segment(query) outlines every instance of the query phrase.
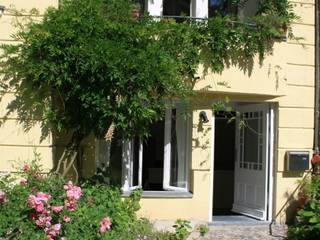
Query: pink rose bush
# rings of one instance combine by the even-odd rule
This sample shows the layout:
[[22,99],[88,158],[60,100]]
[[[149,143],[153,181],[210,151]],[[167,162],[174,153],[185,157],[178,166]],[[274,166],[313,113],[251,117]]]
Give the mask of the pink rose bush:
[[[65,200],[65,205],[54,206],[50,206],[49,201],[52,198],[50,194],[42,193],[44,192],[39,192],[35,195],[30,194],[27,200],[27,206],[35,212],[29,214],[29,218],[33,221],[35,225],[43,229],[48,239],[48,240],[52,240],[59,236],[61,225],[60,223],[53,224],[52,221],[53,217],[50,215],[55,214],[59,214],[64,209],[68,211],[75,211],[76,209],[77,202],[80,198],[82,194],[80,187],[74,186],[72,182],[70,181],[64,185],[65,195],[66,199]],[[62,220],[66,223],[70,222],[71,218],[67,216],[63,216]]]
[[[8,178],[1,179],[0,184],[0,239],[41,239],[45,238],[49,240],[72,239],[127,239],[128,234],[127,229],[132,230],[132,226],[138,222],[135,213],[137,210],[139,199],[136,194],[134,198],[121,199],[121,192],[117,189],[85,181],[81,187],[70,181],[65,181],[61,178],[55,175],[45,174],[41,174],[38,166],[29,165],[25,164],[20,170],[20,175],[16,174]],[[134,233],[134,237],[138,236]]]

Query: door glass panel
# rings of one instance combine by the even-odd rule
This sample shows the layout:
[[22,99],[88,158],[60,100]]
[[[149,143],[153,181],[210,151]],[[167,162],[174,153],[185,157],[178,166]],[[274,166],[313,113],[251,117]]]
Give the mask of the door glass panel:
[[263,147],[262,128],[262,112],[248,112],[243,114],[244,128],[243,126],[240,132],[240,162],[239,167],[242,168],[256,170],[262,170],[262,151]]

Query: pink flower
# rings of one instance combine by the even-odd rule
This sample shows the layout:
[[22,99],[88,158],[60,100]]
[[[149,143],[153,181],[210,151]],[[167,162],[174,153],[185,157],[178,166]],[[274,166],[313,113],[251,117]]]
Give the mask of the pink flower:
[[37,194],[37,198],[41,201],[46,201],[52,197],[48,194],[42,193],[43,192],[38,192]]
[[33,195],[29,195],[27,203],[29,208],[34,209],[35,209],[37,213],[38,212],[40,213],[44,211],[44,205],[42,201],[40,199]]
[[22,186],[26,186],[27,184],[27,179],[23,178],[21,178],[20,181],[20,185]]
[[103,218],[100,223],[99,227],[99,231],[101,235],[102,234],[106,232],[108,230],[110,230],[112,224],[110,219],[108,216],[107,218]]
[[6,196],[4,192],[0,190],[0,204],[3,204],[6,200]]
[[71,218],[67,216],[64,216],[63,219],[63,221],[67,223],[70,222]]
[[25,164],[22,168],[22,169],[24,172],[28,172],[30,168],[29,165]]
[[64,188],[66,191],[66,195],[68,199],[73,199],[78,200],[81,196],[82,195],[81,188],[77,186],[74,186],[70,180],[65,186],[64,184]]
[[67,184],[64,185],[64,188],[66,192],[66,198],[64,206],[68,211],[73,211],[76,209],[77,201],[81,196],[82,195],[81,188],[77,186],[74,186],[72,182],[70,181],[68,181]]
[[58,237],[61,228],[61,224],[56,224],[45,228],[45,234],[46,234],[48,239],[54,239],[57,235]]
[[47,216],[41,215],[35,222],[36,225],[40,227],[49,227],[51,226],[51,222],[52,218],[49,216]]
[[33,195],[29,195],[27,202],[29,208],[35,209],[37,213],[43,213],[44,210],[45,212],[44,206],[44,202],[45,202],[52,197],[51,196],[47,194],[40,192],[35,196]]
[[77,205],[76,204],[76,200],[65,200],[65,204],[64,205],[65,209],[72,212],[73,211],[75,211]]
[[54,213],[58,213],[62,211],[63,207],[64,206],[52,206],[51,208]]

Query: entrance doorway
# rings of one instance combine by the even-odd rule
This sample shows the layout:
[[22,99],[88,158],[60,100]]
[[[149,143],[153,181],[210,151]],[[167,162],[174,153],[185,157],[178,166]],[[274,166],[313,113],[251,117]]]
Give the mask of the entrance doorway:
[[230,118],[234,118],[235,113],[219,112],[215,114],[215,133],[214,137],[215,141],[214,151],[214,174],[213,211],[213,215],[233,215],[232,208],[234,196],[234,179],[235,157],[235,127],[236,123]]
[[213,215],[245,215],[260,220],[267,220],[271,218],[269,210],[272,200],[271,196],[272,176],[271,172],[273,135],[273,111],[269,104],[236,104],[236,112],[219,112],[215,114],[214,119],[215,124],[214,135],[214,143],[213,198],[213,207],[212,211]]

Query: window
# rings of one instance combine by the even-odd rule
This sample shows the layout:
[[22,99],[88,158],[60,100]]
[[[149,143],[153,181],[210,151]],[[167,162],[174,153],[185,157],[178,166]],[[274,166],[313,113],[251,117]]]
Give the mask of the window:
[[235,14],[236,11],[235,10],[232,6],[231,2],[233,1],[231,0],[207,0],[210,2],[208,3],[209,9],[209,17],[213,17],[218,15],[225,16],[231,14]]
[[209,17],[213,17],[219,15],[223,16],[230,15],[234,15],[238,14],[239,17],[243,19],[243,18],[250,17],[255,15],[257,11],[259,3],[259,0],[247,0],[240,3],[238,7],[237,7],[232,4],[233,0],[208,0],[209,13]]
[[178,0],[174,1],[170,0],[163,0],[163,15],[166,16],[190,16],[190,0]]
[[190,119],[186,116],[184,108],[179,104],[174,108],[166,111],[166,115],[164,120],[154,123],[151,129],[150,135],[146,140],[142,141],[138,138],[125,142],[123,148],[123,190],[128,191],[135,188],[141,188],[146,191],[187,191],[188,187],[188,159],[191,140],[190,127]]
[[139,7],[141,13],[143,13],[146,9],[146,1],[144,0],[134,0],[134,3],[137,4],[135,5]]

